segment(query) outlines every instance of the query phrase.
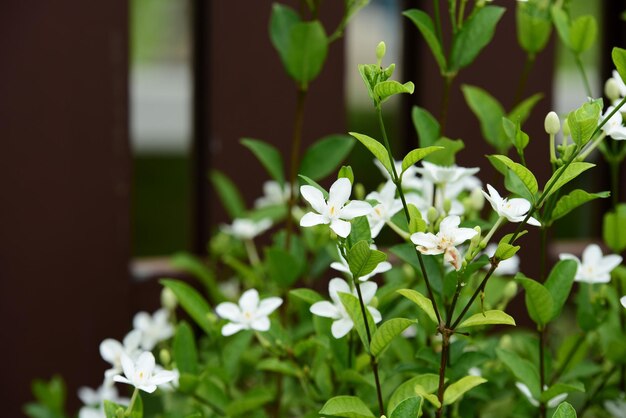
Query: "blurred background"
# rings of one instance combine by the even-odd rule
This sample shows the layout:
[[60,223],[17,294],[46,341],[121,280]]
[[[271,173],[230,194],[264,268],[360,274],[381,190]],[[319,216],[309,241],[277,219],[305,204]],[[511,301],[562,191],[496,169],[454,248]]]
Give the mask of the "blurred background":
[[[134,0],[123,2],[63,0],[56,2],[3,2],[0,7],[0,185],[4,197],[0,206],[0,313],[3,323],[1,356],[5,378],[1,384],[2,416],[21,416],[21,406],[30,399],[30,381],[62,373],[68,384],[68,403],[73,410],[77,407],[76,388],[82,385],[99,386],[105,366],[97,349],[104,337],[123,338],[136,311],[158,307],[159,286],[155,278],[178,274],[169,268],[166,257],[180,250],[203,254],[212,229],[229,220],[208,183],[207,172],[217,168],[233,179],[250,205],[260,194],[265,172],[252,155],[238,144],[241,137],[258,138],[272,143],[288,155],[296,94],[295,84],[285,74],[267,33],[271,2],[267,0],[248,2],[188,0]],[[429,9],[433,2],[414,0],[373,0],[351,23],[344,39],[332,45],[323,73],[311,86],[304,124],[306,145],[327,134],[357,131],[376,136],[378,132],[372,109],[356,69],[358,63],[375,62],[374,48],[381,39],[387,43],[386,63],[397,63],[396,79],[416,82],[416,94],[391,101],[385,111],[397,154],[417,146],[409,110],[415,103],[438,115],[442,90],[438,70],[422,38],[400,11],[414,7]],[[495,178],[483,155],[494,152],[482,140],[478,122],[468,108],[458,87],[464,83],[483,87],[510,109],[525,55],[516,44],[514,1],[496,0],[509,9],[498,26],[495,40],[453,85],[447,136],[465,140],[467,147],[459,156],[459,165],[484,167],[480,177],[485,181]],[[525,128],[534,140],[529,147],[530,165],[541,183],[548,179],[547,138],[543,130],[543,117],[552,109],[563,115],[586,99],[584,87],[571,56],[561,48],[554,33],[548,48],[539,55],[524,95],[545,92]],[[572,15],[594,14],[601,29],[599,43],[583,56],[595,97],[601,97],[603,82],[611,73],[610,51],[613,46],[626,46],[626,35],[620,15],[626,8],[626,1],[573,0]],[[561,222],[554,240],[599,237],[602,206],[587,206]],[[349,157],[359,180],[369,187],[383,180],[365,150],[357,146]],[[321,19],[328,31],[338,24],[344,2],[324,2]],[[609,189],[606,169],[602,167],[585,180],[594,191]],[[521,256],[532,260],[533,245]]]

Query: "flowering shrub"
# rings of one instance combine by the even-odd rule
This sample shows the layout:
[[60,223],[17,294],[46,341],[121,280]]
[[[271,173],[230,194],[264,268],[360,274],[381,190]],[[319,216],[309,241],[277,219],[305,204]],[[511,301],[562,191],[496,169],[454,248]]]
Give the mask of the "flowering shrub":
[[[214,183],[233,221],[221,228],[211,240],[209,262],[185,253],[174,257],[174,264],[197,277],[204,292],[180,280],[163,279],[162,309],[153,314],[137,313],[130,333],[120,342],[109,338],[101,343],[100,354],[111,365],[99,390],[84,388],[78,394],[85,404],[79,417],[282,417],[455,417],[554,416],[625,417],[626,343],[626,270],[618,253],[626,249],[626,205],[618,201],[618,169],[626,154],[621,108],[625,101],[626,50],[612,50],[616,69],[605,87],[610,106],[603,112],[603,99],[589,99],[566,115],[548,114],[545,120],[551,178],[541,185],[525,164],[525,149],[531,139],[521,128],[537,100],[534,96],[522,101],[507,115],[484,90],[465,85],[464,94],[496,153],[486,158],[503,177],[503,186],[486,184],[478,178],[479,168],[457,167],[454,157],[464,144],[444,137],[446,110],[438,120],[420,107],[413,112],[420,145],[396,161],[383,122],[383,103],[396,94],[413,94],[414,83],[393,81],[394,64],[384,67],[385,43],[376,48],[377,63],[358,66],[381,127],[379,140],[360,133],[323,138],[299,157],[303,105],[311,81],[320,73],[330,44],[342,34],[347,22],[368,1],[346,0],[346,16],[329,37],[319,20],[305,21],[287,6],[274,5],[269,33],[288,74],[295,80],[299,94],[293,157],[287,171],[279,151],[265,141],[243,140],[272,177],[254,208],[246,211],[236,188],[223,174],[214,174]],[[581,255],[563,254],[550,270],[545,255],[540,259],[546,277],[526,277],[517,255],[529,227],[537,228],[543,239],[557,220],[591,200],[609,197],[609,193],[571,189],[571,182],[595,165],[585,160],[598,148],[614,172],[612,185],[613,207],[604,217],[604,243],[613,254],[605,255],[599,245],[590,244]],[[452,42],[448,52],[443,50],[441,21],[416,8],[405,12],[426,40],[447,86],[488,45],[504,9],[478,0],[466,15],[467,0],[452,1]],[[545,46],[552,27],[576,58],[593,43],[596,27],[592,17],[571,18],[559,5],[549,8],[546,1],[517,3],[519,43],[532,60]],[[356,142],[368,149],[382,173],[380,186],[366,194],[351,167],[339,165]],[[61,416],[58,379],[36,384],[39,403],[26,406],[30,417]],[[519,291],[524,293],[526,308],[535,330],[515,330],[515,319],[504,311]],[[374,246],[380,231],[387,228],[397,235],[397,243],[382,249]],[[134,386],[131,399],[119,397],[113,381]],[[329,191],[316,183],[339,169]],[[256,238],[272,232],[259,253]],[[317,17],[318,2],[307,2]],[[501,233],[507,223],[512,223],[512,233]],[[563,141],[557,145],[555,136],[562,131]]]

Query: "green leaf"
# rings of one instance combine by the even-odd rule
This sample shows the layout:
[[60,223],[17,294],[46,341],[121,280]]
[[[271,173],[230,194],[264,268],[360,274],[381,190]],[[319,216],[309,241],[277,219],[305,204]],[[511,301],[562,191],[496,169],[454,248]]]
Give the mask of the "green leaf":
[[462,28],[454,35],[451,50],[449,70],[456,71],[471,64],[481,51],[492,39],[494,35],[496,26],[506,9],[496,6],[487,6],[480,9],[474,14],[464,23]]
[[361,241],[371,242],[371,230],[366,216],[361,216],[355,218],[351,220],[351,229],[346,241],[347,248],[350,249],[356,244]]
[[401,289],[396,291],[397,292],[417,305],[420,309],[426,313],[428,317],[432,320],[435,325],[439,325],[434,309],[432,301],[428,298],[417,291],[412,289]]
[[[339,292],[338,294],[342,303],[353,322],[356,330],[361,340],[366,351],[369,353],[369,340],[359,300],[356,296],[348,293]],[[372,317],[366,306],[365,311],[367,319],[368,327],[371,334],[370,335],[376,332],[376,326]],[[360,285],[357,281],[355,284]]]
[[404,400],[414,397],[416,394],[423,397],[433,403],[438,407],[440,406],[436,396],[427,396],[438,389],[439,376],[435,374],[422,374],[412,378],[398,386],[390,398],[387,406],[387,410],[392,413]]
[[619,48],[615,46],[612,50],[612,59],[615,66],[622,79],[626,79],[626,49]]
[[327,191],[320,185],[309,177],[299,174],[298,177],[303,180],[307,184],[312,186],[319,190],[323,195],[326,200],[329,196]]
[[395,337],[399,335],[410,326],[416,323],[416,321],[404,318],[394,318],[383,323],[372,337],[372,340],[370,346],[370,350],[371,354],[377,357],[383,352]]
[[579,392],[584,392],[585,388],[583,384],[578,382],[569,384],[559,383],[553,385],[541,394],[540,400],[547,403],[550,400],[559,395],[564,393]]
[[324,299],[319,293],[311,289],[305,288],[301,288],[299,289],[294,289],[289,291],[289,295],[297,298],[311,305],[315,303]]
[[238,415],[246,414],[251,415],[249,413],[274,400],[275,398],[274,393],[266,389],[253,389],[241,398],[233,400],[225,409],[226,416],[231,417],[240,416]]
[[265,256],[270,280],[276,283],[282,288],[288,288],[297,280],[300,274],[300,264],[294,255],[282,248],[272,247],[265,251]]
[[521,181],[525,189],[526,193],[524,197],[533,202],[535,201],[538,188],[537,180],[530,170],[518,163],[516,163],[504,155],[492,155],[488,156],[489,160],[496,159],[508,167]]
[[342,166],[338,172],[337,177],[338,179],[342,178],[346,178],[350,181],[350,185],[354,183],[354,174],[351,166]]
[[351,418],[368,418],[375,417],[373,413],[368,408],[366,404],[358,398],[353,396],[337,396],[328,400],[319,412],[320,415]]
[[572,260],[560,260],[553,268],[544,284],[544,286],[551,294],[553,302],[553,312],[550,320],[557,318],[560,314],[563,307],[570,293],[578,267],[576,261]]
[[626,249],[626,229],[626,204],[620,203],[614,210],[605,214],[603,221],[603,238],[607,245],[613,252],[620,253]]
[[424,148],[418,148],[411,151],[405,156],[402,162],[402,174],[409,168],[430,154],[437,151],[443,150],[445,148],[438,146],[431,146]]
[[266,358],[257,363],[256,368],[263,371],[269,371],[281,374],[288,376],[298,377],[301,373],[299,368],[294,362],[290,361],[282,361],[276,358]]
[[509,145],[503,136],[501,120],[506,115],[503,107],[496,99],[483,89],[469,85],[463,85],[461,88],[467,103],[470,108],[479,120],[482,134],[486,141],[501,152],[505,152]]
[[511,316],[500,310],[490,310],[483,313],[478,313],[473,315],[461,323],[457,328],[488,325],[509,325],[516,326],[515,320]]
[[66,397],[66,387],[63,378],[59,376],[54,376],[47,382],[40,379],[35,379],[32,384],[32,392],[39,404],[46,409],[45,414],[48,415],[51,413],[60,416],[64,415]]
[[459,139],[453,140],[443,137],[435,141],[433,145],[435,146],[442,147],[443,149],[427,156],[424,160],[438,165],[447,166],[453,165],[455,162],[455,154],[461,150],[465,147],[463,141]]
[[569,49],[572,49],[571,43],[569,18],[565,11],[560,7],[554,5],[551,9],[551,13],[554,24],[560,39]]
[[511,110],[507,116],[511,121],[518,123],[521,125],[527,120],[531,112],[534,107],[543,97],[543,93],[537,93],[522,101]]
[[181,373],[185,373],[196,374],[198,367],[198,356],[193,332],[190,326],[184,321],[180,321],[177,327],[175,336],[173,342],[173,353],[176,366]]
[[240,142],[254,154],[264,167],[272,178],[282,185],[285,183],[284,168],[282,158],[280,152],[273,146],[265,142],[259,140],[248,138],[243,138]]
[[[118,410],[126,411],[126,407],[115,403],[108,400],[104,400],[104,410],[106,418],[118,418]],[[138,393],[135,400],[132,411],[129,415],[122,415],[126,418],[143,418],[143,404],[142,399],[140,393]]]
[[373,90],[377,103],[382,103],[392,96],[399,94],[405,93],[412,94],[414,91],[414,84],[411,82],[407,82],[403,84],[393,80],[388,80],[376,84]]
[[409,214],[410,219],[409,224],[409,232],[412,234],[418,232],[422,232],[426,231],[427,226],[420,212],[414,204],[408,203],[407,207]]
[[589,49],[595,42],[597,34],[597,23],[594,17],[589,15],[579,17],[572,22],[570,26],[570,47],[575,54],[579,55]]
[[505,117],[502,117],[502,126],[504,130],[506,136],[514,147],[518,150],[518,154],[521,154],[528,144],[529,140],[529,136],[520,129],[520,125],[512,122],[512,121]]
[[373,154],[376,159],[380,161],[389,173],[391,176],[392,170],[391,161],[390,161],[388,153],[385,147],[381,143],[374,139],[366,135],[361,134],[353,132],[349,132],[350,135],[354,137],[360,142]]
[[526,291],[525,300],[528,312],[531,319],[541,327],[543,327],[553,319],[554,305],[554,301],[549,291],[541,284],[518,273],[515,278],[522,284]]
[[312,21],[308,22],[296,22],[291,26],[289,34],[289,39],[285,53],[282,57],[287,73],[299,84],[301,88],[306,88],[309,82],[316,78],[322,68],[328,53],[328,41],[322,24],[318,21]]
[[495,252],[494,257],[502,261],[510,258],[514,256],[519,250],[521,246],[514,246],[505,242],[500,242]]
[[562,402],[557,408],[552,416],[552,418],[576,418],[577,416],[576,412],[572,405],[567,402]]
[[419,396],[413,396],[415,397],[408,398],[399,403],[395,409],[391,412],[390,418],[419,418],[421,411],[423,402],[423,398]]
[[370,249],[368,241],[362,240],[353,245],[347,253],[347,259],[353,278],[357,279],[371,273],[376,267],[380,263],[386,260],[386,254],[380,251]]
[[516,16],[517,26],[517,36],[520,46],[532,57],[544,49],[550,37],[552,25],[549,9],[546,4],[538,2],[521,2],[517,4],[517,12]]
[[574,142],[579,146],[583,146],[589,142],[598,125],[598,121],[600,117],[602,108],[601,103],[597,101],[583,103],[581,107],[569,113],[567,119],[568,125],[570,129],[570,134]]
[[170,279],[163,279],[159,282],[173,291],[182,307],[191,317],[207,334],[211,334],[211,326],[209,320],[209,315],[211,314],[211,310],[205,299],[194,289],[192,287],[181,281]]
[[488,381],[484,378],[479,376],[467,376],[462,378],[458,381],[448,386],[445,390],[444,394],[444,398],[443,405],[449,405],[453,403],[459,399],[463,394],[477,386]]
[[590,201],[600,198],[607,198],[611,194],[608,192],[589,193],[580,189],[576,189],[566,195],[561,197],[556,204],[551,215],[551,221],[559,219],[563,217],[573,210]]
[[173,255],[170,261],[171,264],[174,268],[182,270],[191,275],[199,279],[209,294],[211,300],[216,303],[226,300],[217,284],[217,281],[215,275],[201,259],[192,254],[184,252],[180,252]]
[[436,61],[442,74],[446,71],[447,67],[446,59],[443,50],[441,43],[440,43],[436,34],[433,22],[430,16],[421,10],[417,9],[411,9],[403,12],[403,15],[407,17],[415,24],[427,43]]
[[210,179],[226,211],[231,219],[239,218],[245,216],[245,205],[242,197],[234,183],[229,178],[219,171],[214,170],[210,174]]
[[433,144],[436,140],[440,138],[440,126],[436,118],[425,109],[418,106],[413,106],[412,111],[412,121],[417,133],[420,147],[424,148]]
[[273,45],[283,60],[289,47],[290,39],[290,33],[293,26],[301,21],[301,20],[297,12],[291,8],[285,5],[277,3],[272,4],[272,10],[269,27],[270,37]]
[[525,384],[529,389],[536,400],[540,397],[539,382],[539,374],[535,364],[527,360],[522,358],[514,352],[506,350],[500,348],[496,348],[497,357],[509,368],[517,380]]
[[[573,162],[568,166],[563,166],[556,170],[546,184],[544,192],[550,187],[551,187],[545,198],[553,194],[569,182],[585,171],[595,166],[595,164],[584,162]],[[555,185],[551,186],[552,182]]]
[[319,180],[324,178],[331,174],[345,159],[351,151],[355,143],[352,137],[345,135],[329,135],[312,144],[307,150],[304,155],[300,166],[299,173],[314,180]]

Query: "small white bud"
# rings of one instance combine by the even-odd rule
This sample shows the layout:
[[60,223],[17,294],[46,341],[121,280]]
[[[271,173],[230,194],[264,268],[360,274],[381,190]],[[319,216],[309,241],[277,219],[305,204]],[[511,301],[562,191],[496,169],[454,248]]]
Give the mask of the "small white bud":
[[561,126],[559,118],[557,114],[553,110],[546,115],[544,122],[544,126],[546,133],[552,135],[556,135],[560,130]]
[[471,190],[470,197],[470,201],[472,208],[478,211],[482,210],[483,206],[484,206],[485,198],[483,194],[479,188],[478,188]]
[[177,305],[177,299],[174,293],[170,288],[166,287],[165,286],[162,290],[161,295],[161,302],[162,306],[168,310],[172,311],[176,309]]
[[427,213],[427,219],[429,223],[429,224],[434,225],[434,224],[437,220],[439,216],[437,209],[431,206],[428,210]]
[[616,100],[620,99],[620,90],[619,86],[617,82],[614,78],[609,78],[606,82],[604,88],[604,92],[607,98],[612,102]]

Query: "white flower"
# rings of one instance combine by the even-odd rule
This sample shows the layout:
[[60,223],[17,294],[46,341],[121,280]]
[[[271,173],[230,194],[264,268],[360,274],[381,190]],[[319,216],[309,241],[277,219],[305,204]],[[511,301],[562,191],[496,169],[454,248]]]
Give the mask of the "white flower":
[[258,331],[267,331],[270,327],[269,315],[282,304],[283,300],[278,297],[271,297],[266,299],[260,300],[259,295],[256,289],[250,289],[242,294],[237,305],[231,302],[224,302],[219,304],[215,309],[217,314],[230,322],[222,328],[222,335],[229,336],[243,330],[252,329]]
[[[357,278],[361,281],[365,281],[377,274],[382,273],[389,271],[392,267],[390,263],[386,261],[383,261],[378,264],[371,273],[364,276]],[[346,259],[342,255],[339,251],[340,262],[332,262],[330,267],[334,269],[348,274],[352,277],[352,274],[350,270],[349,265]],[[371,245],[369,248],[376,249],[376,245]]]
[[597,283],[606,283],[610,282],[610,272],[622,262],[622,257],[615,254],[604,256],[599,246],[595,244],[591,244],[585,248],[582,254],[582,261],[572,254],[564,253],[559,256],[561,260],[567,259],[571,259],[576,261],[578,265],[575,281],[588,283],[592,284]]
[[291,188],[288,182],[281,186],[279,182],[273,181],[266,181],[263,185],[263,191],[265,195],[255,200],[255,207],[259,208],[276,205],[281,205],[286,203],[289,199],[291,195]]
[[176,375],[172,371],[163,370],[155,371],[155,358],[151,352],[145,351],[140,354],[136,362],[123,353],[121,360],[124,376],[118,375],[114,376],[114,381],[129,384],[134,386],[138,389],[150,393],[154,392],[158,386],[169,382],[175,379]]
[[121,405],[129,405],[129,399],[120,397],[116,387],[105,381],[99,388],[95,390],[85,386],[78,389],[78,398],[87,406],[91,406],[93,407],[102,405],[105,400],[111,401]]
[[[512,276],[516,274],[519,270],[519,265],[520,261],[519,256],[515,255],[508,259],[500,261],[497,268],[494,270],[494,274],[501,275]],[[492,243],[485,248],[484,252],[487,256],[492,257],[495,253],[499,245]],[[489,268],[490,264],[484,267]]]
[[[516,386],[534,407],[539,407],[540,403],[535,399],[533,397],[529,388],[524,384],[520,382],[515,383]],[[548,408],[553,408],[557,406],[566,399],[568,395],[567,393],[563,393],[556,396],[550,399],[546,404]],[[549,388],[546,386],[544,386],[544,390],[547,390]]]
[[422,168],[415,168],[426,180],[430,181],[438,186],[456,182],[464,178],[472,175],[476,173],[481,169],[477,168],[466,168],[455,165],[449,166],[440,166],[426,161],[422,161]]
[[372,192],[367,195],[366,199],[370,200],[375,200],[379,202],[367,216],[371,231],[372,238],[375,238],[380,232],[386,222],[390,221],[391,217],[403,208],[400,199],[395,199],[396,191],[396,186],[392,181],[388,181],[383,187],[380,192]]
[[[417,167],[411,166],[406,169],[402,175],[402,180],[401,185],[404,190],[408,189],[421,190],[423,184],[421,179],[417,175]],[[374,159],[374,163],[379,169],[386,180],[391,181],[391,175],[383,165],[378,159]],[[394,161],[395,169],[397,174],[400,175],[402,172],[402,161]]]
[[609,412],[613,418],[626,418],[626,401],[624,400],[622,394],[622,399],[608,400],[604,402],[604,406],[607,412]]
[[[353,328],[354,324],[342,303],[338,293],[350,293],[358,297],[356,288],[352,290],[346,281],[340,278],[332,278],[329,283],[329,295],[332,301],[322,301],[314,303],[310,308],[310,312],[316,315],[334,319],[331,329],[332,335],[337,339],[343,337]],[[368,305],[374,297],[377,289],[377,284],[373,282],[360,283],[360,288],[364,303],[369,311],[375,323],[380,322],[382,318],[380,312],[376,309]]]
[[351,225],[348,221],[356,217],[364,216],[370,213],[373,208],[367,202],[357,201],[352,201],[346,205],[351,193],[351,184],[349,179],[345,178],[339,178],[330,188],[328,201],[325,200],[321,191],[312,186],[306,185],[302,186],[300,190],[303,197],[309,203],[316,213],[312,212],[306,213],[301,219],[300,226],[304,227],[308,227],[321,224],[330,224],[330,228],[339,236],[345,238],[348,236],[351,230]]
[[[483,191],[482,192],[485,197],[490,203],[495,212],[501,217],[504,217],[511,222],[515,223],[523,221],[531,207],[530,201],[522,198],[514,198],[512,199],[502,198],[496,190],[491,185],[487,184],[488,194]],[[536,226],[540,226],[539,221],[532,217],[530,217],[527,223]]]
[[113,367],[105,372],[105,378],[110,379],[122,370],[121,358],[123,353],[132,358],[136,357],[141,340],[141,331],[137,330],[133,330],[125,336],[122,343],[114,339],[109,338],[104,340],[98,348],[103,359],[112,365]]
[[477,234],[476,230],[469,228],[459,228],[460,218],[455,215],[446,217],[442,220],[437,234],[419,232],[411,235],[411,240],[416,246],[417,250],[423,254],[430,255],[444,254],[444,260],[450,263],[456,270],[460,270],[462,258],[456,247],[466,241],[472,238]]
[[152,316],[146,312],[140,312],[135,315],[133,321],[133,325],[135,329],[141,331],[141,347],[145,350],[151,350],[160,342],[168,339],[174,335],[174,328],[168,319],[169,312],[165,309],[158,309]]
[[404,330],[401,334],[401,336],[408,339],[413,338],[417,336],[417,332],[418,330],[416,325],[414,324],[412,324]]
[[232,225],[223,225],[222,230],[230,235],[240,239],[249,240],[254,238],[269,229],[272,225],[272,221],[269,219],[264,219],[256,221],[250,219],[240,218],[233,221]]
[[620,97],[626,97],[626,85],[619,74],[617,70],[612,70],[612,77],[608,79],[606,85],[612,84],[610,85],[615,91],[610,93],[616,93],[614,94],[607,94],[609,89],[605,87],[605,91],[608,97],[612,100],[619,100]]
[[472,367],[468,369],[468,375],[473,376],[477,376],[481,377],[482,376],[482,372],[480,368],[476,367]]
[[[623,119],[620,111],[614,113],[608,121],[601,128],[607,136],[609,136],[616,140],[622,140],[626,139],[626,127],[623,126]],[[612,105],[611,107],[607,108],[606,112],[600,116],[600,121],[604,119],[607,116],[615,109]]]
[[79,410],[78,418],[106,418],[106,415],[103,409],[104,408],[97,407],[99,408],[94,407],[84,406]]
[[626,296],[622,296],[620,299],[620,302],[625,309],[626,307]]

